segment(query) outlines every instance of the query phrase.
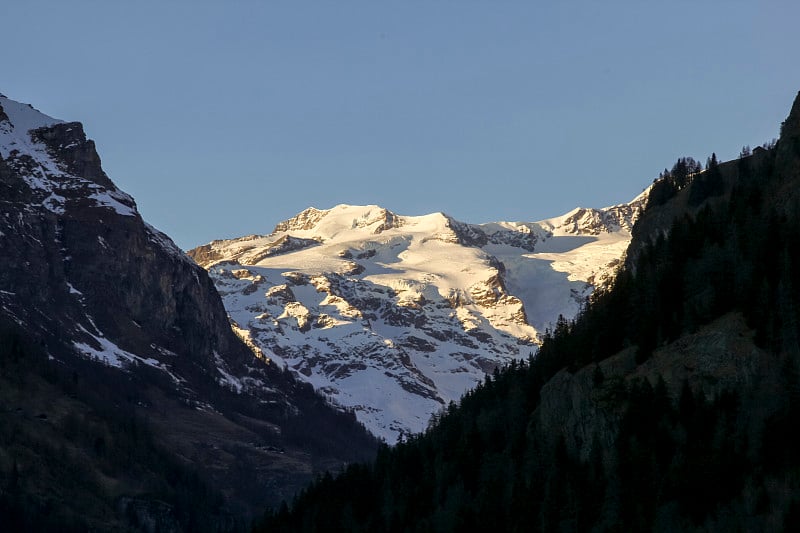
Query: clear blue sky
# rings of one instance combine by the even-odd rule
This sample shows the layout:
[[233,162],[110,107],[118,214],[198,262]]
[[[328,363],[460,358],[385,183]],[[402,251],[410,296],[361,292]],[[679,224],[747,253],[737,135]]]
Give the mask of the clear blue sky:
[[144,217],[186,249],[215,239],[272,231],[274,224],[311,205],[324,209],[339,203],[376,203],[408,216],[441,210],[464,221],[533,220],[554,216],[579,205],[596,207],[628,201],[679,156],[734,158],[744,143],[755,146],[775,137],[799,88],[800,1],[605,2],[463,1],[189,2],[9,1],[2,6],[0,92],[58,118],[81,121],[97,145],[108,175],[135,198]]

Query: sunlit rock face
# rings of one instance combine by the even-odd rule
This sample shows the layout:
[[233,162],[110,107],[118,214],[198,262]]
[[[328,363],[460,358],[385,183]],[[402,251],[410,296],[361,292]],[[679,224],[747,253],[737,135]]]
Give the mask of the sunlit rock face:
[[606,280],[624,254],[632,226],[647,200],[645,193],[630,203],[603,209],[577,209],[561,217],[535,222],[463,223],[441,213],[419,216],[401,216],[379,206],[340,205],[328,210],[310,208],[277,225],[270,235],[252,235],[232,240],[214,241],[188,253],[209,271],[236,331],[271,359],[310,383],[338,407],[352,411],[372,432],[392,443],[405,435],[424,430],[432,414],[458,399],[497,367],[535,353],[542,334],[561,316],[574,317],[596,283]]

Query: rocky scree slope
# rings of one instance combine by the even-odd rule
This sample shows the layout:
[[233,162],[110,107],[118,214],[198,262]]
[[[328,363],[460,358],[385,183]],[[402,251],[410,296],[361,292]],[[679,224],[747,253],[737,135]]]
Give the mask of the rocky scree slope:
[[[309,388],[248,348],[231,330],[226,312],[209,276],[171,242],[168,237],[143,221],[132,198],[115,186],[105,174],[93,142],[86,139],[81,123],[55,120],[26,105],[0,95],[0,320],[38,345],[54,363],[88,386],[106,375],[109,368],[129,376],[136,398],[110,395],[108,405],[134,402],[135,411],[152,425],[165,449],[179,454],[227,496],[228,507],[243,516],[268,503],[279,502],[305,483],[316,470],[371,456],[376,444],[353,420],[327,407]],[[236,454],[220,453],[220,446],[238,448]],[[9,461],[0,461],[0,468],[11,468]]]
[[497,367],[533,354],[545,330],[553,327],[559,315],[572,319],[594,287],[610,276],[629,243],[631,228],[646,202],[646,192],[629,203],[602,209],[576,209],[565,215],[538,222],[505,222],[476,225],[461,222],[441,213],[413,217],[398,215],[382,207],[340,205],[328,210],[310,208],[277,225],[272,233],[213,242],[187,252],[209,271],[237,332],[265,356],[312,385],[342,409],[351,410],[374,433],[392,444],[405,435],[422,432],[433,414],[480,382]]

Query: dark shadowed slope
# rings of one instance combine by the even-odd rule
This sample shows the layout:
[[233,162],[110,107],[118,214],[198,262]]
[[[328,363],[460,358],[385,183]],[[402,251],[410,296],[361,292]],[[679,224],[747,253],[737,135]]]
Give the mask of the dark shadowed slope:
[[[0,318],[2,322],[2,405],[0,409],[5,441],[0,446],[0,474],[11,483],[3,492],[5,505],[20,510],[20,518],[42,526],[48,509],[72,515],[78,528],[88,525],[102,529],[151,523],[163,528],[196,522],[206,529],[245,523],[252,510],[290,496],[316,472],[372,456],[377,443],[348,415],[332,411],[313,391],[250,350],[231,330],[225,311],[208,275],[161,233],[143,221],[132,198],[115,187],[103,171],[93,142],[86,139],[80,123],[62,123],[18,102],[0,96]],[[85,482],[70,483],[72,472],[82,472]]]

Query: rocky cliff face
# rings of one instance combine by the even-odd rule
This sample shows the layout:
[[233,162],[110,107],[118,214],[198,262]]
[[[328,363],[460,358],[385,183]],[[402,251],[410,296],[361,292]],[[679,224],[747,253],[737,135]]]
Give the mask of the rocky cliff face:
[[544,330],[554,324],[559,315],[572,318],[594,286],[611,273],[620,260],[630,238],[630,228],[644,205],[646,194],[630,203],[605,209],[579,209],[561,217],[534,223],[467,224],[440,213],[417,217],[400,216],[378,206],[338,206],[328,210],[310,208],[277,226],[272,234],[209,243],[188,253],[210,273],[239,334],[260,348],[266,356],[313,385],[336,405],[353,410],[371,431],[392,443],[405,434],[423,431],[432,415],[481,381],[488,371],[533,353]]
[[[0,316],[40,344],[52,358],[69,367],[76,360],[90,359],[129,375],[145,398],[136,408],[155,425],[169,450],[179,449],[203,474],[228,492],[231,502],[251,510],[267,503],[277,504],[306,482],[315,468],[369,456],[375,444],[353,421],[326,408],[318,398],[258,352],[250,349],[231,329],[226,311],[207,272],[178,249],[168,237],[143,221],[132,198],[117,188],[103,171],[94,143],[86,138],[80,122],[64,123],[5,97],[0,99]],[[351,450],[314,444],[316,431],[296,421],[306,415],[311,425],[339,421],[323,439],[349,439]],[[245,447],[237,453],[220,458],[210,441]],[[98,379],[85,364],[80,365],[83,380]],[[239,474],[233,476],[229,470],[234,461],[246,466]],[[287,237],[275,249],[288,249],[297,244]],[[323,450],[309,456],[309,446]],[[254,442],[271,444],[251,449]],[[112,405],[125,399],[108,398]],[[294,437],[286,437],[289,424]]]
[[[224,373],[235,366],[240,372],[253,356],[228,329],[226,314],[208,277],[164,235],[143,221],[132,198],[117,188],[103,172],[93,141],[87,140],[80,123],[60,123],[28,107],[4,98],[0,100],[6,119],[0,122],[3,136],[0,169],[4,201],[0,207],[0,216],[4,222],[0,245],[0,290],[3,297],[2,310],[23,327],[38,331],[54,355],[67,348],[116,366],[147,364],[164,370],[180,382],[182,376],[203,373],[224,381]],[[214,354],[225,354],[225,365],[220,370]]]

